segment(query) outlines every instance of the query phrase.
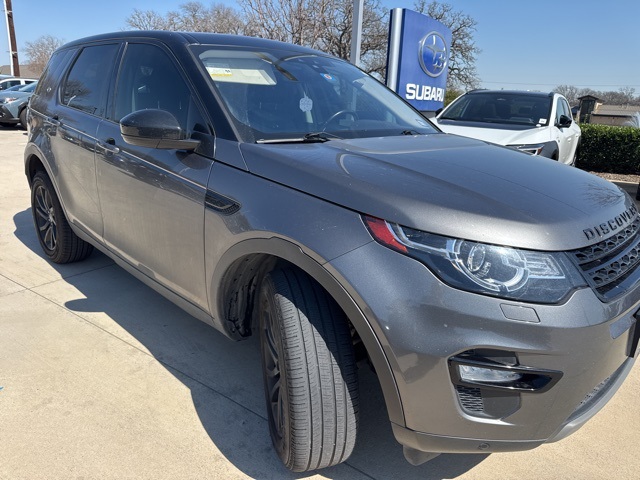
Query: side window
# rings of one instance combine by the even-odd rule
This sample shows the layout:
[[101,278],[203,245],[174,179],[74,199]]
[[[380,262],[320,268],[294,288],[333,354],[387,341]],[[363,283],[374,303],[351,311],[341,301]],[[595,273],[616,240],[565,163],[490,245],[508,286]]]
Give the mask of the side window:
[[118,122],[129,113],[145,109],[158,109],[168,111],[174,115],[183,129],[192,132],[197,122],[201,122],[201,118],[193,101],[189,87],[171,58],[159,47],[147,44],[129,44],[126,50],[116,87],[115,110],[112,120]]
[[42,75],[40,80],[37,85],[34,95],[42,95],[52,90],[55,86],[62,72],[68,64],[76,50],[72,49],[54,52],[49,61],[45,71]]
[[564,115],[565,115],[570,118],[573,119],[573,116],[571,112],[571,109],[568,104],[565,100],[562,100],[562,102],[564,109]]
[[118,44],[87,47],[83,49],[70,71],[62,91],[62,104],[98,116],[103,115],[105,99],[111,70],[119,48]]
[[556,101],[556,114],[555,119],[556,125],[560,120],[560,116],[564,114],[563,104],[562,103],[562,99],[558,98]]

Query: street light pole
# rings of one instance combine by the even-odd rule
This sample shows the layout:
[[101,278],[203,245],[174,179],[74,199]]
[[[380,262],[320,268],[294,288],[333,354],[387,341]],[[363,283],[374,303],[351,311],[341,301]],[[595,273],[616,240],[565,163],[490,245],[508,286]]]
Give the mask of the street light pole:
[[4,0],[4,5],[10,52],[11,60],[11,76],[20,76],[18,56],[15,33],[11,0]]

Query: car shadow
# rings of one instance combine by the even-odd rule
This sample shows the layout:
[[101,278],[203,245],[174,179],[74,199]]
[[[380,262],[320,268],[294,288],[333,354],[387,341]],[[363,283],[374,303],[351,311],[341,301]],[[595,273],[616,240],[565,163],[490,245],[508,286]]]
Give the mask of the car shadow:
[[[105,262],[104,255],[95,251],[88,260],[98,266],[90,270],[72,274],[74,265],[51,265],[62,277],[64,281],[79,291],[74,300],[62,300],[61,305],[87,321],[152,356],[191,392],[192,401],[201,423],[216,448],[237,468],[252,478],[304,478],[312,474],[293,474],[283,467],[270,444],[262,387],[259,348],[256,336],[242,342],[234,342],[212,328],[190,316],[116,265]],[[401,447],[393,437],[377,377],[363,361],[359,369],[361,404],[360,428],[356,448],[346,464],[319,471],[322,476],[339,480],[362,478],[444,479],[458,477],[482,462],[489,455],[442,455],[425,464],[415,467],[405,461]],[[29,209],[14,215],[15,236],[38,256],[42,256]]]

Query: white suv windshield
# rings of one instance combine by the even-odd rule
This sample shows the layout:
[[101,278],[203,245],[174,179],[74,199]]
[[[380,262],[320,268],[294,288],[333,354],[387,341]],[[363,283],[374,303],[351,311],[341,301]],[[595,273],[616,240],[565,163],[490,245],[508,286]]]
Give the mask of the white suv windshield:
[[257,51],[238,49],[226,49],[199,46],[193,48],[231,115],[242,138],[246,141],[274,140],[299,137],[311,133],[325,132],[335,137],[346,138],[435,133],[436,129],[417,112],[376,80],[346,62],[330,57],[269,50]]
[[552,98],[547,95],[535,94],[526,94],[494,92],[474,92],[461,96],[445,110],[438,120],[452,120],[457,121],[521,125],[533,127],[549,125],[552,102]]

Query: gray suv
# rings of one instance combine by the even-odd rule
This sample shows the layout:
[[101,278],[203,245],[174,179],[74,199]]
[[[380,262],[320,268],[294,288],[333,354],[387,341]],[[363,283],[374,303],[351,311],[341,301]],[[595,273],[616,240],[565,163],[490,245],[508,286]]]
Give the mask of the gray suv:
[[613,184],[557,162],[471,139],[443,134],[379,82],[344,61],[307,48],[265,40],[209,34],[122,32],[70,42],[55,52],[31,100],[25,170],[32,192],[33,219],[42,250],[55,263],[82,261],[95,246],[139,279],[233,340],[259,335],[270,433],[277,452],[288,469],[305,471],[337,464],[351,455],[358,428],[358,364],[367,358],[379,378],[393,432],[415,465],[441,452],[494,452],[524,450],[563,438],[584,424],[612,397],[634,364],[640,330],[635,317],[640,306],[640,218],[632,200]]

